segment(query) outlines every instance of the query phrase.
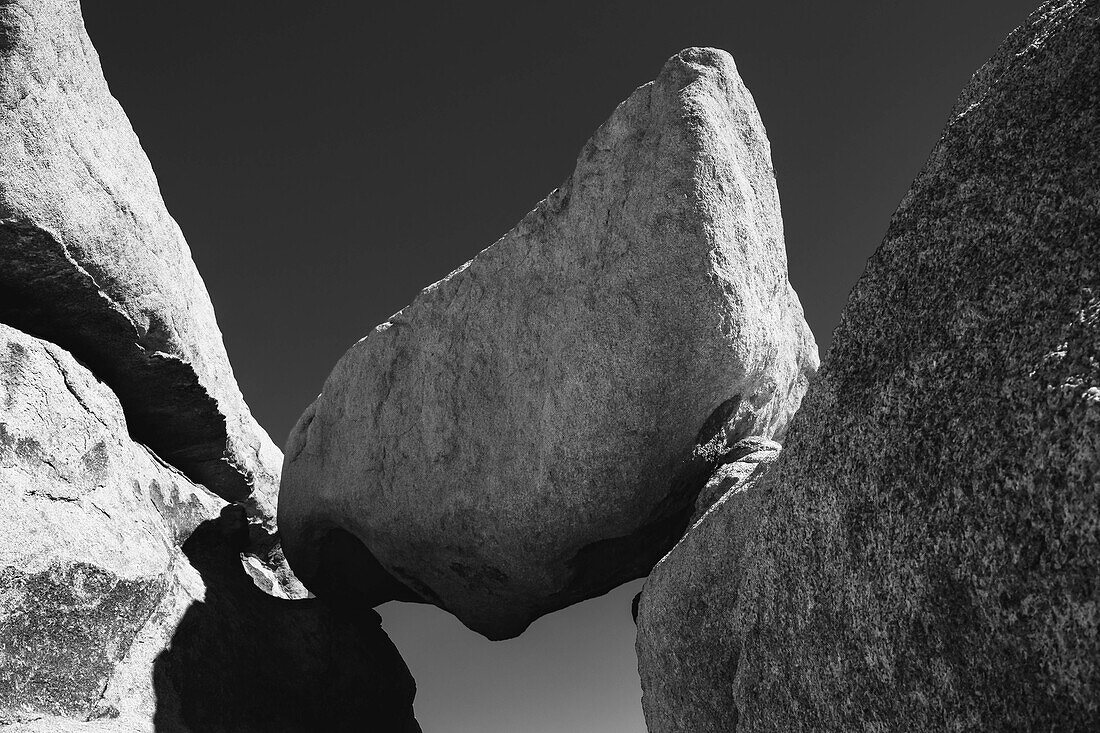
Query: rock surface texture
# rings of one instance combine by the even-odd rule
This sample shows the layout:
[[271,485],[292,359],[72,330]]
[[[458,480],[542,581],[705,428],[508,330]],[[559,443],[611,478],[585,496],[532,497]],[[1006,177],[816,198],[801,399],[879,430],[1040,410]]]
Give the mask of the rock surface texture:
[[189,477],[231,501],[245,500],[255,490],[260,515],[273,515],[281,455],[253,419],[235,382],[207,292],[180,231],[166,210],[153,171],[121,107],[110,94],[94,50],[83,27],[78,0],[21,0],[0,3],[0,258],[0,321],[53,342],[78,357],[114,390],[124,407],[131,434]]
[[583,148],[572,177],[499,241],[423,293],[345,353],[289,438],[280,495],[285,550],[295,572],[319,594],[350,588],[375,603],[395,597],[416,597],[437,604],[491,639],[513,637],[540,615],[595,595],[645,573],[683,533],[699,490],[730,445],[747,436],[780,437],[817,365],[817,349],[787,277],[780,211],[767,138],[755,106],[728,53],[690,48],[671,58],[657,79],[629,96]]
[[737,729],[737,703],[734,697],[734,677],[737,667],[737,645],[743,631],[739,614],[729,606],[742,570],[740,565],[744,547],[759,520],[762,481],[774,465],[777,453],[767,450],[768,459],[731,462],[720,467],[707,487],[725,490],[681,540],[652,570],[641,592],[636,611],[638,663],[643,692],[643,706],[649,731],[734,733]]
[[218,515],[222,501],[194,484],[142,446],[129,440],[121,407],[112,392],[62,349],[0,324],[0,505],[0,645],[0,724],[50,714],[81,718],[96,717],[103,704],[104,689],[164,600],[191,578],[178,572],[186,563],[179,549],[196,525]]
[[1092,730],[1100,728],[1100,214],[1100,12],[1096,0],[1062,0],[1042,5],[977,74],[964,92],[937,147],[894,216],[886,237],[851,295],[821,375],[792,425],[782,456],[759,486],[758,510],[728,503],[714,509],[658,567],[641,594],[638,647],[649,731]]
[[419,730],[412,716],[413,680],[373,613],[335,612],[323,600],[290,601],[269,596],[256,587],[240,562],[250,530],[242,507],[229,507],[128,437],[122,408],[112,392],[62,349],[0,324],[0,538],[0,721],[7,731],[254,731],[373,730],[404,733]]
[[752,437],[736,443],[726,454],[696,498],[695,509],[688,526],[693,525],[715,504],[721,501],[731,490],[736,491],[754,481],[765,473],[779,456],[781,448],[779,443],[760,437]]
[[285,599],[302,588],[287,570],[271,528],[281,455],[251,416],[235,382],[208,297],[179,229],[164,208],[155,177],[122,110],[110,95],[81,20],[78,0],[0,0],[0,507],[0,728],[22,732],[101,731],[243,732],[345,730],[411,733],[419,730],[411,711],[415,686],[403,662],[370,609],[335,611],[327,601]]

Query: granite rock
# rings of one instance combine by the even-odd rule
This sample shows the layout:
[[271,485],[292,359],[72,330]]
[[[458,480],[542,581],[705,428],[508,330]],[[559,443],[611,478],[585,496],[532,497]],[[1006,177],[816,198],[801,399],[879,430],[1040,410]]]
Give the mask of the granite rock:
[[726,454],[696,498],[694,511],[688,525],[693,525],[714,505],[720,501],[731,491],[747,486],[765,473],[773,462],[778,458],[781,450],[780,444],[762,437],[756,436],[737,442]]
[[816,347],[788,278],[779,205],[766,131],[728,53],[693,47],[671,57],[656,80],[637,89],[584,146],[572,176],[504,237],[422,294],[346,352],[288,439],[279,510],[287,557],[298,576],[319,595],[345,593],[375,603],[395,598],[426,600],[448,610],[469,627],[491,638],[515,637],[536,617],[604,592],[644,573],[682,536],[702,485],[729,446],[750,435],[780,438],[817,365]]
[[84,29],[78,0],[20,0],[0,3],[0,271],[0,321],[56,344],[80,359],[120,397],[132,435],[190,478],[230,501],[250,501],[256,515],[271,521],[282,455],[252,417],[236,384],[209,298],[181,232],[165,208],[154,173],[125,114],[108,90],[96,53]]
[[375,730],[385,733],[418,733],[412,711],[415,683],[373,611],[350,613],[318,600],[284,600],[259,590],[242,563],[242,554],[252,543],[244,507],[226,504],[128,437],[122,408],[114,394],[65,350],[0,324],[0,538],[0,721],[0,727],[26,733],[175,731],[245,733],[266,731]]
[[[1100,727],[1100,214],[1100,9],[1096,0],[1060,0],[1043,4],[976,75],[963,93],[937,146],[893,217],[886,236],[851,295],[824,366],[790,429],[782,455],[760,485],[756,519],[734,534],[705,517],[644,587],[639,618],[639,653],[649,731],[1092,730]],[[708,576],[706,582],[683,581],[671,567]],[[694,673],[695,690],[687,691],[672,676]],[[739,506],[714,509],[735,524]],[[724,576],[711,571],[716,557],[726,563]],[[666,621],[682,612],[679,627]]]
[[247,733],[332,731],[394,733],[421,733],[413,714],[415,683],[398,651],[382,628],[380,615],[370,609],[336,608],[323,599],[288,600],[272,597],[258,589],[242,567],[238,553],[248,545],[248,525],[240,507],[228,507],[221,518],[201,525],[184,546],[185,554],[204,582],[203,602],[191,604],[172,632],[171,644],[154,661],[152,678],[159,702],[154,719],[158,730],[181,724],[194,733]]
[[0,324],[0,505],[0,625],[0,722],[13,722],[45,714],[82,718],[95,715],[106,684],[176,581],[177,569],[185,563],[179,548],[197,525],[217,515],[223,501],[195,485],[144,447],[129,440],[122,410],[113,393],[60,348]]
[[707,487],[726,489],[677,544],[652,570],[635,602],[636,648],[643,695],[642,702],[648,731],[722,731],[728,733],[738,730],[733,681],[737,666],[736,640],[742,638],[743,626],[734,601],[744,546],[757,524],[761,507],[761,483],[775,463],[776,452],[766,449],[757,453],[769,456],[760,461],[730,463],[720,467]]

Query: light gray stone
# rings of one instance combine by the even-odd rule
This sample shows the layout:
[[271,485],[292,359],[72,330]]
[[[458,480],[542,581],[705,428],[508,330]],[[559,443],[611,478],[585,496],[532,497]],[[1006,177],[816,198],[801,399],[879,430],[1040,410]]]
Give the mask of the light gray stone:
[[374,613],[336,611],[326,601],[278,599],[258,589],[241,564],[251,528],[242,506],[228,505],[128,438],[122,407],[111,391],[62,349],[0,324],[0,556],[0,726],[15,733],[127,733],[148,732],[239,733],[374,730],[397,733],[419,733],[411,708],[416,685]]
[[0,507],[0,671],[0,722],[13,722],[48,714],[79,718],[94,716],[103,702],[104,688],[161,604],[181,584],[201,589],[196,573],[183,573],[186,562],[180,548],[196,525],[217,515],[223,502],[129,439],[122,410],[114,394],[62,349],[0,324]]
[[[423,293],[345,353],[288,439],[279,515],[287,557],[298,576],[318,594],[354,591],[371,602],[418,597],[448,609],[471,628],[493,639],[516,636],[535,618],[644,575],[685,529],[698,492],[730,445],[747,436],[780,437],[817,365],[817,349],[787,275],[779,202],[765,132],[754,103],[728,53],[696,47],[671,57],[656,80],[637,89],[584,146],[572,177],[499,241]],[[352,553],[350,535],[366,547]]]
[[733,733],[738,730],[737,704],[734,698],[734,678],[737,668],[737,643],[743,636],[743,623],[738,608],[733,602],[745,544],[755,527],[761,510],[761,483],[775,463],[775,453],[770,460],[727,464],[719,468],[711,483],[726,490],[649,574],[636,603],[638,668],[643,692],[642,704],[649,732],[663,731]]
[[236,384],[207,293],[180,230],[166,210],[153,171],[121,107],[110,94],[95,51],[83,27],[78,0],[21,0],[0,3],[0,220],[0,321],[53,342],[81,359],[120,396],[132,434],[189,477],[230,501],[252,500],[255,513],[271,521],[282,455],[251,416]]
[[694,525],[712,506],[720,501],[730,491],[746,485],[752,480],[763,475],[780,454],[781,448],[780,443],[757,436],[743,440],[732,446],[696,498],[695,509],[688,526]]
[[942,138],[891,221],[886,237],[851,294],[824,366],[791,427],[782,455],[759,486],[758,508],[716,507],[661,564],[647,582],[640,602],[638,648],[647,722],[650,732],[1100,730],[1100,308],[1100,4],[1095,0],[1060,0],[1043,4],[976,75],[962,94]]

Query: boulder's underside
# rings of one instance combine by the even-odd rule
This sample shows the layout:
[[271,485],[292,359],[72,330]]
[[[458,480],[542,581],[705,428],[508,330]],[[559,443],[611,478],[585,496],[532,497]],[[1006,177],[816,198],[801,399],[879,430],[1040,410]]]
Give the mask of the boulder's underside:
[[435,603],[490,639],[514,637],[536,618],[650,573],[634,609],[644,712],[650,733],[786,731],[1100,730],[1100,74],[1100,0],[1052,0],[1041,6],[974,77],[851,295],[820,375],[815,344],[789,280],[769,144],[754,102],[726,52],[687,48],[623,102],[580,152],[573,175],[510,232],[375,329],[343,356],[289,438],[278,509],[288,559],[318,597],[308,598],[285,563],[274,524],[282,456],[252,417],[233,376],[209,297],[127,118],[109,92],[75,0],[0,0],[0,727],[19,733],[294,733],[318,730],[416,733],[413,679],[373,608],[391,599]]

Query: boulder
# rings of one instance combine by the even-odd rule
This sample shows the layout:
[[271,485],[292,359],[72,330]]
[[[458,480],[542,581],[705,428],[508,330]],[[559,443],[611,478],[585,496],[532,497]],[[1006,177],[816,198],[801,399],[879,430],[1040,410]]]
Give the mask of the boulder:
[[731,589],[743,572],[740,565],[744,546],[759,519],[762,481],[774,465],[776,454],[768,450],[768,460],[735,462],[721,466],[707,487],[726,489],[670,552],[654,567],[635,602],[636,646],[643,695],[642,702],[648,731],[704,732],[715,731],[730,733],[739,730],[733,683],[737,665],[737,649],[730,641],[742,638],[742,622],[735,606],[730,607]]
[[411,711],[415,683],[373,612],[336,611],[322,600],[291,601],[273,597],[258,589],[241,564],[250,529],[243,506],[227,505],[129,438],[122,408],[114,394],[65,350],[0,324],[0,537],[0,727],[25,733],[174,731],[221,732],[378,730],[384,733],[419,732]]
[[730,491],[739,490],[763,475],[778,457],[781,450],[780,444],[762,437],[756,436],[737,442],[723,458],[696,498],[694,511],[688,526],[694,525],[712,506],[721,501]]
[[252,417],[234,379],[209,297],[181,232],[165,208],[154,173],[121,107],[109,93],[97,56],[84,29],[78,0],[24,0],[0,3],[0,237],[0,321],[55,343],[80,359],[119,396],[132,435],[186,475],[230,501],[252,500],[259,516],[272,519],[281,455]]
[[155,659],[152,676],[158,702],[154,721],[160,731],[182,722],[192,733],[342,732],[421,733],[413,714],[415,683],[398,651],[382,628],[380,615],[370,609],[336,608],[323,599],[283,600],[261,592],[242,568],[238,553],[248,544],[247,521],[239,507],[228,507],[220,520],[199,527],[183,548],[191,564],[202,576],[205,592],[203,603],[192,603],[174,629],[169,646]]
[[85,718],[97,714],[105,686],[163,599],[181,583],[198,578],[176,573],[183,560],[179,548],[197,525],[217,515],[223,502],[129,439],[122,410],[115,395],[62,349],[0,324],[0,506],[0,600],[0,724],[48,714]]
[[[1042,5],[977,74],[963,93],[939,142],[892,219],[886,238],[852,292],[821,373],[791,427],[782,455],[760,485],[759,508],[746,511],[734,503],[714,510],[724,521],[702,521],[648,580],[640,602],[638,648],[649,731],[1094,730],[1100,727],[1100,195],[1100,4],[1095,0],[1059,0]],[[747,528],[727,530],[736,513],[748,514]],[[725,575],[711,571],[716,557],[725,564]],[[691,691],[673,678],[691,674]]]
[[684,532],[699,491],[728,447],[749,435],[780,438],[817,365],[817,349],[787,276],[780,210],[768,143],[758,112],[728,53],[693,47],[671,57],[656,80],[637,89],[584,146],[572,176],[504,237],[424,292],[346,352],[288,438],[279,513],[287,558],[299,577],[319,595],[351,594],[374,603],[394,598],[423,599],[450,611],[469,627],[495,640],[518,635],[533,619],[644,575]]

